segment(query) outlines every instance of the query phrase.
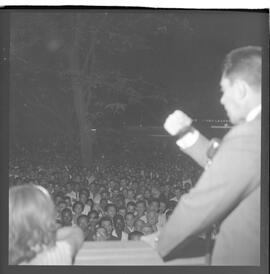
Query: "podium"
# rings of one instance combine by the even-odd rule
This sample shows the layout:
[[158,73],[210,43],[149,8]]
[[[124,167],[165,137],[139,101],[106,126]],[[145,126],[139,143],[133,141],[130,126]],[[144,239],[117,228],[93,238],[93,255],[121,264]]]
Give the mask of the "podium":
[[155,249],[150,246],[144,242],[140,241],[107,241],[101,242],[84,242],[82,247],[79,251],[75,259],[74,265],[98,265],[102,266],[107,265],[163,265],[206,265],[206,261],[205,257],[201,257],[178,259],[172,260],[168,262],[164,262]]

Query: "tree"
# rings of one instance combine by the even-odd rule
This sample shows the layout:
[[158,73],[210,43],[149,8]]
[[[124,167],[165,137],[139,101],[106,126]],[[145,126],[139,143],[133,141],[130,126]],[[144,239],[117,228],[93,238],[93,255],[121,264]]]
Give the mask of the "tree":
[[[82,12],[76,11],[72,12],[30,13],[14,13],[12,20],[11,50],[13,63],[12,73],[15,84],[12,89],[17,95],[21,90],[21,97],[30,113],[45,122],[44,113],[51,116],[56,122],[55,130],[60,130],[71,136],[79,136],[82,162],[87,167],[91,162],[93,138],[92,127],[98,124],[102,124],[108,117],[107,113],[118,115],[124,112],[131,105],[135,105],[148,111],[150,103],[145,107],[146,99],[165,102],[164,89],[158,84],[152,83],[144,79],[142,72],[126,73],[123,60],[129,53],[137,51],[150,51],[152,46],[150,41],[161,35],[166,36],[170,25],[182,26],[182,31],[186,31],[186,22],[171,14],[133,13],[109,12],[103,10],[95,12]],[[45,74],[49,81],[53,79],[54,85],[50,86],[41,81]],[[132,67],[132,62],[127,64]],[[14,65],[20,63],[20,66]]]

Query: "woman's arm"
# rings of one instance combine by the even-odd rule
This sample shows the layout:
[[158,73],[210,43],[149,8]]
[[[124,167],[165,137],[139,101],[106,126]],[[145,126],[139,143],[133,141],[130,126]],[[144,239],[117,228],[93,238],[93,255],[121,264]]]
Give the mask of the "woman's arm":
[[57,230],[56,239],[58,241],[64,241],[68,243],[71,247],[71,251],[72,257],[76,255],[76,254],[80,248],[84,240],[84,236],[82,231],[78,226],[75,226],[71,227],[64,227],[60,228]]

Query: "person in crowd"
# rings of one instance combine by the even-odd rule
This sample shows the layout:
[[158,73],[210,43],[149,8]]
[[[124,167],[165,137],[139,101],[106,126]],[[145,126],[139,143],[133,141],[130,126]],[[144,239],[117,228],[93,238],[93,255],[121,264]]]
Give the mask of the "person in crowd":
[[[108,200],[105,198],[101,198],[100,201],[99,206],[96,207],[96,208],[100,213],[101,217],[102,216],[105,214],[106,208],[108,204]],[[96,205],[98,205],[97,203]]]
[[154,233],[154,230],[152,225],[148,223],[146,223],[142,228],[142,232],[144,236],[150,235]]
[[127,240],[128,238],[128,233],[127,233],[124,231],[125,227],[125,223],[124,218],[120,215],[115,215],[113,219],[114,229],[112,233],[112,235],[116,237],[120,240]]
[[161,193],[158,186],[153,186],[151,190],[151,197],[154,199],[159,199],[161,194]]
[[72,203],[73,202],[76,200],[76,192],[74,191],[72,182],[67,182],[66,187],[67,191],[66,196],[70,197]]
[[83,210],[82,214],[85,215],[87,215],[91,210],[91,206],[87,204],[88,199],[89,195],[89,192],[85,189],[81,189],[79,193],[79,200],[83,205]]
[[89,198],[93,200],[94,200],[94,198],[96,195],[96,185],[93,181],[89,186]]
[[142,236],[145,235],[141,232],[137,231],[134,231],[128,234],[128,240],[136,241],[140,241]]
[[125,207],[125,199],[124,195],[120,194],[119,194],[115,197],[114,202],[118,209],[124,207]]
[[112,204],[107,204],[105,208],[105,216],[109,216],[113,221],[113,219],[116,215],[117,213],[117,209],[116,205],[111,203]]
[[104,189],[100,194],[101,199],[105,199],[109,202],[107,203],[112,203],[110,199],[110,196],[109,191],[108,191]]
[[126,207],[124,206],[122,206],[118,208],[118,214],[124,217],[125,218],[127,211]]
[[72,222],[73,224],[77,224],[77,219],[83,212],[84,208],[84,204],[82,202],[78,201],[77,201],[73,204],[72,208],[73,212]]
[[[196,178],[195,174],[199,174],[197,165],[194,165],[184,157],[178,157],[179,152],[166,156],[167,150],[160,146],[160,140],[156,143],[152,141],[147,144],[147,151],[138,146],[135,154],[128,158],[123,154],[115,159],[115,155],[106,155],[106,163],[97,154],[91,167],[87,168],[82,168],[79,163],[80,157],[75,148],[70,149],[64,157],[58,157],[58,147],[48,148],[46,154],[40,154],[38,164],[30,158],[26,158],[24,153],[21,159],[18,154],[10,158],[10,187],[15,183],[20,185],[30,180],[36,184],[40,183],[57,197],[58,196],[57,200],[64,200],[68,206],[73,212],[73,207],[79,200],[79,194],[86,188],[85,194],[88,198],[85,204],[89,205],[92,210],[88,213],[89,221],[89,227],[90,233],[94,234],[100,218],[105,215],[105,208],[108,203],[107,199],[101,199],[100,193],[105,192],[102,197],[108,197],[109,192],[114,198],[110,197],[116,206],[117,214],[122,215],[126,219],[127,209],[125,203],[127,196],[128,189],[132,190],[135,196],[132,195],[136,201],[129,204],[129,208],[134,214],[128,217],[127,223],[129,223],[128,232],[126,225],[124,230],[127,234],[134,230],[141,230],[145,222],[138,220],[134,221],[134,215],[140,216],[140,206],[136,202],[143,200],[146,202],[146,206],[141,206],[148,208],[148,201],[151,198],[152,187],[157,187],[160,193],[160,208],[162,208],[162,200],[167,189],[173,188],[173,185],[189,178]],[[79,208],[76,213],[72,222],[72,227],[77,224],[75,219],[82,215],[81,206],[75,205]],[[159,158],[155,156],[145,159],[145,153],[150,156],[154,150],[157,155],[163,155]],[[57,227],[62,227],[61,214],[56,219]],[[91,208],[91,194],[92,191],[95,202]],[[131,145],[128,140],[123,140],[127,145]],[[97,211],[98,215],[96,218],[96,213],[91,214],[92,211]],[[147,201],[144,196],[144,192],[149,199]],[[181,172],[179,172],[179,166],[181,166]],[[82,218],[83,225],[85,218]],[[103,150],[103,146],[98,149]],[[167,197],[172,198],[171,194]],[[86,197],[83,197],[83,203]],[[111,193],[109,188],[111,185]],[[92,178],[89,184],[90,177]],[[61,202],[61,207],[64,203]],[[58,211],[63,209],[58,208]],[[159,208],[160,217],[161,212]]]
[[94,241],[107,241],[108,238],[107,231],[104,227],[97,227],[95,230],[94,236],[93,237]]
[[179,201],[181,197],[183,192],[182,191],[181,187],[179,186],[178,186],[174,188],[174,197],[173,197],[169,200],[172,201],[179,202]]
[[160,204],[159,199],[155,198],[153,198],[149,201],[148,210],[153,210],[157,212],[159,212],[159,210]]
[[101,192],[105,190],[106,189],[102,186],[97,186],[98,191],[96,192],[93,199],[95,205],[96,204],[100,204],[101,196]]
[[157,211],[149,209],[146,214],[147,224],[150,224],[152,227],[154,232],[160,232],[161,228],[161,226],[158,222],[158,217],[159,215]]
[[80,187],[79,179],[80,181],[79,176],[78,176],[74,179],[73,188],[73,189],[75,193],[76,201],[80,200],[79,199]]
[[131,201],[127,203],[127,212],[130,212],[134,214],[135,216],[136,214],[136,203],[132,201]]
[[71,265],[75,257],[83,242],[83,234],[80,228],[70,226],[57,229],[55,218],[56,213],[54,203],[46,189],[40,186],[27,184],[13,187],[9,189],[9,256],[8,260],[10,265]]
[[164,126],[168,133],[175,136],[180,132],[185,131],[176,142],[180,149],[195,160],[206,169],[194,187],[185,195],[181,199],[159,237],[158,250],[161,256],[165,257],[176,245],[183,244],[193,235],[197,235],[208,229],[216,223],[220,223],[219,232],[216,236],[211,265],[260,265],[260,221],[261,214],[260,210],[261,154],[261,106],[262,48],[253,46],[248,46],[232,50],[225,58],[220,84],[221,90],[221,102],[233,126],[231,130],[226,134],[221,142],[215,139],[210,141],[197,130],[191,127],[192,120],[184,112],[177,110],[166,119]]
[[136,221],[135,219],[134,226],[134,231],[137,231],[142,232],[142,230],[143,226],[147,223],[143,221],[144,220],[138,219]]
[[78,226],[82,229],[84,236],[84,241],[93,241],[94,230],[91,230],[91,228],[89,228],[89,217],[86,215],[81,215],[77,218],[77,222]]
[[61,212],[61,224],[63,227],[66,226],[71,226],[75,224],[73,221],[73,217],[72,212],[69,208],[64,208]]
[[134,225],[135,217],[133,213],[132,212],[128,212],[125,217],[125,221],[126,225],[124,230],[128,235],[129,233],[134,231]]
[[135,203],[136,202],[135,198],[135,194],[134,189],[128,189],[127,192],[127,197],[125,201],[127,207],[129,205],[127,204],[131,202]]
[[100,219],[100,227],[102,227],[106,229],[107,235],[107,239],[108,241],[112,241],[119,240],[118,238],[112,235],[113,229],[113,223],[111,217],[107,216],[105,216]]
[[136,215],[136,219],[140,219],[144,221],[145,222],[147,222],[147,219],[145,214],[146,208],[146,204],[145,200],[140,200],[136,202],[136,210],[137,214]]
[[56,206],[56,213],[57,211],[56,220],[62,221],[61,220],[61,218],[63,209],[67,208],[66,202],[63,200],[61,200],[61,202],[60,200]]
[[63,201],[63,195],[62,194],[58,192],[59,193],[54,194],[54,202],[56,206],[60,201]]
[[72,209],[72,201],[70,197],[68,196],[64,196],[63,199],[65,201],[66,205],[66,207]]
[[90,198],[88,198],[86,202],[86,204],[90,207],[90,211],[88,213],[93,209],[94,203],[92,199]]
[[158,223],[160,228],[161,228],[165,225],[166,221],[166,215],[167,205],[167,201],[164,199],[160,199],[159,202],[158,219]]
[[95,228],[99,220],[99,215],[97,211],[95,210],[91,210],[93,211],[89,212],[88,216],[89,220],[89,227],[94,228]]

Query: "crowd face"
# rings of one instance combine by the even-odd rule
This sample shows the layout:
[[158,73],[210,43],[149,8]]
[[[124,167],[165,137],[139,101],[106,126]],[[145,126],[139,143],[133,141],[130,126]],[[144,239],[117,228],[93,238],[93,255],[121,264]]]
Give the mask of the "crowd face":
[[90,209],[92,209],[93,205],[93,200],[92,199],[88,199],[86,203],[86,204],[90,206]]
[[132,214],[127,214],[126,217],[126,222],[127,226],[132,228],[134,224],[134,215]]
[[136,209],[138,216],[143,216],[145,212],[145,206],[143,202],[139,203],[137,203],[136,208]]
[[115,207],[113,206],[109,206],[107,210],[107,215],[113,219],[115,216],[117,212]]
[[65,197],[64,200],[66,204],[67,207],[71,207],[72,205],[71,198],[69,197]]
[[65,202],[66,201],[61,201],[58,203],[57,210],[59,212],[63,212],[61,211],[67,207],[67,206]]
[[147,218],[147,222],[152,225],[156,225],[158,221],[158,215],[156,211],[152,210],[153,211],[148,211],[146,216]]
[[135,205],[132,204],[128,204],[127,208],[127,212],[135,213]]
[[159,208],[159,202],[157,201],[152,201],[149,205],[149,210],[158,212]]
[[125,200],[119,197],[117,199],[116,197],[115,203],[118,208],[124,207],[125,202],[123,201]]
[[142,232],[142,228],[143,228],[145,224],[146,223],[142,220],[139,219],[135,221],[134,226],[134,230],[137,231]]
[[89,225],[88,221],[88,217],[86,216],[81,215],[77,220],[77,223],[80,228],[84,231],[87,231],[88,229],[88,225]]
[[105,228],[107,232],[107,234],[108,236],[112,234],[113,228],[111,221],[107,220],[103,220],[101,223],[101,227]]
[[118,211],[119,215],[120,215],[124,217],[125,217],[126,213],[127,212],[125,207],[121,208],[120,207]]
[[166,203],[162,201],[160,201],[159,211],[160,213],[164,213],[166,209]]
[[89,212],[88,217],[89,215],[89,225],[91,226],[95,226],[97,224],[98,220],[98,213],[96,212]]
[[153,228],[149,225],[145,224],[142,229],[142,233],[146,236],[152,234],[154,232]]
[[120,218],[117,218],[115,222],[115,230],[118,231],[123,231],[125,226],[124,220]]
[[60,203],[62,200],[63,202],[63,198],[59,195],[55,196],[55,197],[54,201],[56,205]]
[[95,241],[106,241],[108,237],[107,232],[107,231],[104,227],[100,227],[96,229],[95,238],[94,236]]
[[70,226],[72,223],[72,214],[71,210],[70,210],[66,208],[66,210],[65,208],[62,212],[62,222],[63,226]]
[[84,209],[82,204],[78,202],[74,205],[74,212],[76,215],[80,215],[83,211],[83,209]]
[[127,192],[127,197],[129,200],[133,200],[134,198],[134,190],[133,189],[129,189]]
[[84,193],[81,193],[79,199],[83,204],[87,204],[86,203],[88,199],[88,195]]

